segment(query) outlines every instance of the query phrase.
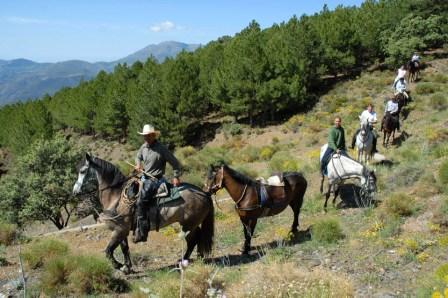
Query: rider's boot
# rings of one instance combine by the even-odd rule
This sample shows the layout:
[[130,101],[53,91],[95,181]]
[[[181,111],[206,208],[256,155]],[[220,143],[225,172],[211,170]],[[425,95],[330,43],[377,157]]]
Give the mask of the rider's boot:
[[150,227],[149,224],[149,220],[147,214],[147,210],[148,206],[147,202],[137,202],[136,217],[137,215],[137,225],[133,239],[134,244],[135,243],[142,242],[146,242]]

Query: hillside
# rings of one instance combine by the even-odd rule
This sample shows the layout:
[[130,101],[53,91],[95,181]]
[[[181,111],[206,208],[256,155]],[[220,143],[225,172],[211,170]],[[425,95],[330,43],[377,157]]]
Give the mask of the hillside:
[[137,61],[145,62],[152,55],[157,61],[162,62],[168,57],[173,57],[181,51],[193,51],[199,47],[199,45],[181,43],[179,42],[169,41],[158,44],[152,44],[138,51],[116,61],[91,63],[79,60],[73,60],[54,63],[39,63],[29,60],[24,59],[6,60],[0,60],[0,106],[10,103],[41,97],[47,93],[51,95],[63,87],[72,87],[78,85],[81,80],[88,80],[96,76],[99,71],[103,70],[110,73],[118,63],[126,63],[130,66]]
[[[416,297],[428,297],[436,290],[443,291],[446,286],[447,265],[448,225],[447,167],[448,114],[447,83],[448,59],[425,56],[426,66],[418,82],[409,84],[413,101],[404,109],[408,119],[402,121],[402,128],[393,145],[386,149],[381,145],[382,135],[378,144],[379,151],[391,161],[391,166],[369,165],[376,170],[378,181],[377,206],[370,208],[331,208],[327,214],[323,213],[323,200],[319,192],[320,176],[318,170],[319,147],[326,142],[327,130],[336,114],[342,117],[347,136],[347,144],[357,126],[357,117],[368,102],[373,102],[380,117],[382,117],[385,98],[390,97],[394,73],[390,71],[366,71],[354,79],[341,81],[320,97],[317,105],[308,113],[295,115],[282,125],[259,128],[226,125],[204,149],[198,151],[190,147],[180,148],[176,154],[188,170],[182,179],[198,184],[203,180],[208,163],[219,158],[228,161],[231,166],[254,177],[260,175],[266,176],[273,170],[301,170],[309,183],[300,217],[300,234],[293,240],[288,236],[293,214],[289,209],[277,216],[261,219],[256,229],[251,257],[241,258],[238,250],[244,242],[241,225],[225,192],[219,192],[216,214],[215,247],[212,258],[202,261],[197,260],[186,269],[186,291],[191,297],[203,295],[208,286],[206,280],[213,277],[212,287],[222,290],[228,297]],[[130,283],[132,297],[143,297],[149,293],[164,297],[176,296],[179,288],[179,273],[171,269],[180,255],[181,243],[176,236],[179,228],[175,225],[164,229],[159,233],[151,233],[147,244],[129,245],[136,272],[129,276],[117,275]],[[109,232],[101,228],[80,232],[57,234],[55,238],[69,244],[71,250],[77,254],[92,254],[101,256],[110,236]],[[133,152],[122,148],[119,144],[91,143],[91,147],[100,157],[111,159],[120,164],[127,159],[132,160]],[[7,247],[6,260],[11,264],[1,267],[0,279],[14,279],[18,264],[16,246]],[[27,269],[31,282],[37,283],[42,273],[38,270]],[[316,235],[327,232],[330,242],[319,241]],[[336,241],[339,232],[328,220],[341,227],[343,238]],[[343,198],[350,198],[350,184]]]

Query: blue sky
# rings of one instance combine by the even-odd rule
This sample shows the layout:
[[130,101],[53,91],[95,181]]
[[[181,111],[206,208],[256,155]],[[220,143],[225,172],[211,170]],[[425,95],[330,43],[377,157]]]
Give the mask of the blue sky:
[[55,0],[18,0],[12,1],[0,0],[0,59],[8,60],[18,58],[25,58],[40,62],[53,62],[74,59],[90,61],[109,61],[121,58],[151,44],[172,40],[190,43],[206,43],[224,35],[233,35],[246,27],[253,18],[264,28],[287,20],[294,15],[311,14],[320,11],[325,3],[332,9],[338,5],[360,5],[363,0],[270,0],[231,0],[227,1],[183,0]]

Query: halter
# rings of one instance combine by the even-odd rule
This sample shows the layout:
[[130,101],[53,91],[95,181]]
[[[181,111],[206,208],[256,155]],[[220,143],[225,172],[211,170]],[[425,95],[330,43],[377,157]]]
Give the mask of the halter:
[[[244,188],[239,198],[235,203],[235,209],[240,210],[247,211],[254,210],[260,207],[258,204],[255,208],[241,208],[239,207],[239,203],[243,200],[246,194],[248,186],[248,184],[245,184]],[[224,172],[224,166],[221,166],[220,170],[221,174],[221,178],[218,184],[212,185],[210,191],[212,194],[216,194],[217,191],[223,188]],[[218,171],[215,175],[215,178],[218,173]]]
[[[220,170],[219,171],[221,172],[221,176],[220,180],[218,184],[215,184],[211,186],[209,192],[212,194],[216,194],[217,191],[221,189],[222,189],[223,182],[224,176],[224,166],[221,166]],[[215,178],[218,173],[217,171],[216,174],[214,176]]]

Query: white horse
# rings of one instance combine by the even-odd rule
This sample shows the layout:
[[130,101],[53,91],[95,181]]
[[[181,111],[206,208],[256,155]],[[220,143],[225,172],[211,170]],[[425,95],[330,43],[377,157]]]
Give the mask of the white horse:
[[373,152],[372,153],[373,145],[373,137],[374,137],[369,124],[365,123],[361,125],[361,129],[357,135],[356,139],[357,159],[358,161],[362,163],[366,163],[371,160]]
[[[324,208],[326,210],[329,197],[332,191],[334,193],[333,206],[339,193],[339,187],[346,179],[357,178],[360,180],[361,188],[360,195],[363,200],[367,199],[370,204],[371,195],[376,191],[376,177],[374,171],[369,169],[365,166],[349,157],[339,154],[333,154],[327,166],[328,190],[326,194],[326,198]],[[321,149],[320,158],[320,162],[322,162],[322,158],[329,144],[325,144]],[[321,175],[321,181],[320,192],[323,193],[324,175]]]

